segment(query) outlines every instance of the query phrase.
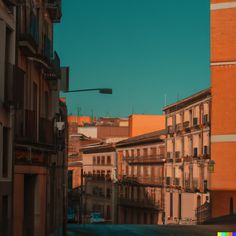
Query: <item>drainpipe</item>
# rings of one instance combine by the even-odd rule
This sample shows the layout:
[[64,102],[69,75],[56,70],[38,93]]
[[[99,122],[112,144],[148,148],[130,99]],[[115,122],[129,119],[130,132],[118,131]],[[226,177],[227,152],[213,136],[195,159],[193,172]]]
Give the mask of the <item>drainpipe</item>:
[[[15,108],[16,107],[12,106],[10,108],[10,126],[12,130],[12,135],[11,139],[12,143],[12,149],[11,147],[12,153],[12,174],[11,172],[12,178],[12,185],[11,202],[11,215],[12,229],[10,233],[10,235],[14,235],[14,175],[15,157],[15,134],[14,130],[15,122]],[[19,6],[17,5],[15,5],[14,14],[15,12],[15,65],[18,66],[18,41],[19,43],[18,34],[19,23],[18,19],[19,11]]]

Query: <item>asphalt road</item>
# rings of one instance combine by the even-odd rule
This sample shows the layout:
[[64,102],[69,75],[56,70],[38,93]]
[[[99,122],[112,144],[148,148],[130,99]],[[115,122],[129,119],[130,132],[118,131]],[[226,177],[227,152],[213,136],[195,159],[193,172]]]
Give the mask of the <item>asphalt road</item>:
[[217,236],[217,232],[236,232],[236,223],[234,227],[233,225],[223,226],[216,225],[208,226],[176,226],[172,225],[168,226],[154,225],[110,225],[106,224],[100,225],[84,225],[68,224],[67,236],[126,236],[183,236],[189,236],[187,235],[194,236]]

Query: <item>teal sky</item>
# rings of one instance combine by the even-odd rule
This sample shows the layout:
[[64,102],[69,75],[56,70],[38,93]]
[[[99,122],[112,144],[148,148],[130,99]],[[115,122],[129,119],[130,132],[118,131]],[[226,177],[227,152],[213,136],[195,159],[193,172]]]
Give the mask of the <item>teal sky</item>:
[[63,15],[61,23],[55,25],[54,48],[60,55],[62,65],[70,66],[70,89],[76,89],[106,87],[113,88],[113,95],[105,95],[93,92],[66,94],[69,113],[77,114],[78,107],[81,115],[89,115],[93,114],[97,116],[127,116],[132,113],[149,114],[161,114],[165,95],[167,95],[167,105],[179,99],[210,86],[209,53],[209,0],[203,0],[108,0],[63,0]]

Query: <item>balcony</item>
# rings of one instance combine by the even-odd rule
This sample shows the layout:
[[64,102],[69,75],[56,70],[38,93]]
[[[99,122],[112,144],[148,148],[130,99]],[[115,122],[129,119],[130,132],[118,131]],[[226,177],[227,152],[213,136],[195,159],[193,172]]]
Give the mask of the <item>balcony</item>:
[[164,183],[164,179],[163,177],[159,177],[149,176],[150,177],[144,176],[146,177],[142,176],[122,176],[122,181],[128,183],[138,185],[148,186],[163,187]]
[[52,40],[48,37],[49,36],[45,34],[43,38],[43,55],[48,62],[50,63],[50,61],[53,56],[53,47]]
[[[48,82],[49,88],[52,90],[58,90],[59,88],[58,79],[61,79],[61,74],[60,59],[57,53],[57,52],[54,51],[54,55],[50,60],[50,67],[44,75],[45,80],[49,81]],[[46,46],[49,47],[48,49],[45,49],[46,53],[47,54],[48,54],[45,58],[49,64],[49,58],[46,58],[49,56],[50,52],[48,52],[52,49],[49,49],[52,46]],[[50,42],[48,41],[51,41],[47,39],[46,41]],[[45,43],[49,45],[51,44],[49,43]]]
[[183,127],[186,132],[190,132],[190,122],[189,121],[186,121],[183,123]]
[[85,180],[92,181],[106,181],[111,182],[112,180],[110,175],[106,175],[92,174],[84,174],[83,177],[87,179]]
[[176,127],[176,132],[181,132],[183,129],[183,124],[177,124]]
[[180,186],[180,178],[174,178],[173,181],[173,185],[178,186]]
[[146,163],[164,163],[165,161],[164,154],[161,154],[157,155],[143,156],[129,157],[125,157],[125,159],[129,164]]
[[39,42],[39,19],[37,15],[31,10],[29,6],[28,7],[25,3],[19,6],[19,14],[18,18],[19,24],[19,46],[23,48],[26,55],[31,55],[36,53],[37,51],[38,46]]
[[146,186],[157,186],[162,187],[164,183],[163,182],[163,178],[161,177],[155,177],[149,176],[151,177],[137,177],[137,179],[138,183],[139,183]]
[[9,63],[8,63],[5,68],[5,94],[4,104],[8,107],[11,105],[14,105],[16,109],[17,108],[21,108],[23,107],[24,99],[24,88],[25,72],[18,67]]
[[167,127],[167,130],[169,134],[173,134],[175,131],[174,126],[170,125]]
[[54,129],[53,122],[49,120],[44,118],[40,118],[39,121],[39,142],[44,144],[51,145],[54,143]]
[[208,114],[206,114],[202,116],[202,124],[205,126],[209,126],[210,124],[208,116]]
[[199,128],[199,122],[197,117],[194,117],[193,120],[193,128],[196,128],[194,129]]
[[198,224],[202,224],[207,221],[210,220],[211,216],[211,207],[210,203],[206,202],[203,205],[199,206],[196,210],[196,214],[197,222]]
[[61,16],[62,16],[61,9],[61,0],[47,0],[45,1],[46,9],[47,9],[51,19],[54,23],[56,23],[60,22]]
[[132,207],[136,207],[146,209],[150,209],[161,210],[161,206],[159,202],[157,202],[153,199],[148,198],[144,199],[131,199],[121,196],[118,199],[118,204],[123,206]]

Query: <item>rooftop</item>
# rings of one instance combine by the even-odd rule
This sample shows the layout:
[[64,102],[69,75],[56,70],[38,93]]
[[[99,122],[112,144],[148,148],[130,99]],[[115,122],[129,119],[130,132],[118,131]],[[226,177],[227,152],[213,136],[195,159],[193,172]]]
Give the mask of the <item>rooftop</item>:
[[163,109],[163,111],[167,112],[169,110],[170,112],[173,111],[180,109],[187,106],[188,105],[192,104],[205,98],[211,96],[211,89],[209,88],[202,90],[196,93],[181,100],[166,106]]
[[162,136],[166,134],[166,130],[159,130],[157,131],[156,131],[144,134],[129,138],[125,140],[121,141],[116,144],[117,147],[130,146],[132,146],[140,144],[149,143],[158,142],[162,142],[164,137]]

